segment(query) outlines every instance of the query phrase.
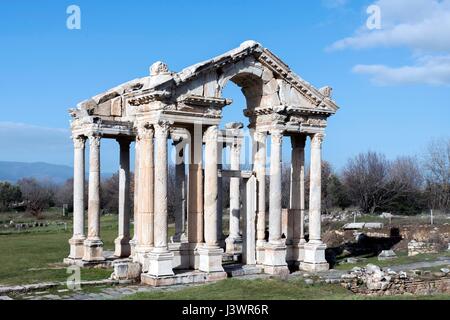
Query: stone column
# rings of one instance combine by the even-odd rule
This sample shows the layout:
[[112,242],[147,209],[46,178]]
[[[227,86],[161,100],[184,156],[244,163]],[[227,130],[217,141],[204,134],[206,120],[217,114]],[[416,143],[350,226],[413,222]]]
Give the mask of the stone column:
[[218,149],[218,126],[211,126],[206,131],[204,135],[205,145],[205,179],[204,200],[205,246],[198,249],[200,261],[198,270],[210,273],[213,272],[223,272],[224,270],[222,266],[222,256],[223,250],[219,246],[217,227],[217,221],[218,217],[217,208],[218,186],[218,173],[217,169]]
[[289,214],[289,227],[290,233],[287,235],[292,245],[290,259],[297,265],[303,260],[304,252],[304,178],[305,180],[304,171],[305,167],[304,150],[306,139],[306,135],[296,135],[291,137],[292,150],[291,171],[290,207]]
[[178,141],[173,143],[175,147],[176,151],[175,176],[175,184],[176,190],[174,190],[175,194],[175,234],[172,239],[172,242],[180,242],[185,239],[185,226],[186,204],[186,183],[185,160],[185,143],[182,138]]
[[94,134],[89,136],[90,146],[89,188],[88,209],[88,236],[84,243],[84,253],[83,260],[89,262],[104,261],[103,252],[103,243],[100,237],[100,218],[101,214],[100,209],[100,146],[101,138],[99,134]]
[[257,233],[256,235],[257,239],[256,243],[257,257],[257,261],[260,265],[264,263],[264,250],[266,242],[265,238],[266,224],[266,155],[266,145],[267,135],[265,132],[257,131],[254,134],[256,150],[254,164],[256,173],[257,183]]
[[139,222],[138,221],[138,205],[139,197],[138,192],[139,170],[140,163],[139,156],[139,147],[140,143],[138,142],[139,138],[138,134],[136,137],[135,144],[135,158],[134,181],[134,196],[133,203],[134,201],[133,210],[133,220],[134,224],[133,233],[133,237],[131,241],[130,239],[131,254],[134,258],[135,254],[135,250],[137,243],[137,231]]
[[300,265],[300,269],[307,271],[319,271],[328,270],[329,266],[325,259],[325,253],[326,245],[321,240],[321,149],[322,143],[325,135],[321,133],[317,133],[312,136],[311,143],[311,154],[310,177],[309,219],[309,242],[304,245],[305,255],[304,260]]
[[191,135],[190,144],[191,149],[190,153],[189,174],[188,205],[188,240],[190,248],[190,267],[198,270],[199,262],[197,249],[203,242],[203,176],[202,163],[203,139],[202,126],[197,124],[196,124]]
[[286,245],[281,237],[282,223],[282,201],[281,203],[282,196],[281,192],[282,182],[282,162],[281,158],[282,152],[282,145],[283,131],[279,129],[275,129],[271,131],[271,152],[270,175],[270,192],[269,215],[269,241],[266,246],[265,255],[265,272],[271,274],[286,274],[289,272],[286,261]]
[[174,254],[168,250],[168,203],[167,199],[168,185],[168,169],[167,140],[170,126],[168,122],[159,122],[155,127],[156,160],[155,163],[154,220],[154,247],[152,251],[148,256],[149,262],[149,267],[148,274],[154,277],[161,277],[174,275],[173,270],[173,260]]
[[153,145],[154,129],[150,124],[144,124],[139,126],[138,131],[139,136],[137,140],[139,153],[139,163],[137,187],[139,195],[137,209],[138,212],[135,226],[136,230],[136,238],[137,242],[135,250],[135,260],[139,262],[143,265],[143,271],[149,270],[145,260],[145,255],[151,251],[154,243],[153,234],[154,229],[153,225],[154,213],[154,143]]
[[[223,178],[221,174],[218,178],[218,199],[217,203],[218,211],[218,216],[217,231],[219,239],[219,245],[222,247],[226,246],[225,245],[225,237],[223,233]],[[218,172],[222,173],[223,165],[223,145],[225,145],[221,142],[219,143],[218,144]]]
[[[230,180],[230,198],[229,231],[229,236],[226,240],[226,252],[231,254],[235,254],[242,251],[242,237],[240,233],[240,182],[241,178],[231,177]],[[240,170],[240,160],[241,144],[239,140],[234,140],[230,147],[230,170]]]
[[78,136],[73,138],[74,146],[74,177],[73,184],[74,182],[73,197],[73,237],[69,240],[70,250],[69,259],[82,259],[84,252],[84,241],[86,238],[84,228],[84,197],[85,175],[85,144],[86,138],[83,136]]
[[131,141],[127,139],[117,139],[120,147],[120,158],[119,181],[119,199],[118,236],[115,240],[115,257],[126,257],[130,256],[130,183],[130,145]]

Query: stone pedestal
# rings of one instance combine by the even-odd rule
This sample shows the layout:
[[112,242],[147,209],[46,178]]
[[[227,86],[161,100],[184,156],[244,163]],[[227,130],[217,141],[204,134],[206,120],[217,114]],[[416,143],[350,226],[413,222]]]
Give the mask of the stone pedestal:
[[106,260],[103,256],[103,242],[99,239],[88,239],[84,241],[84,254],[82,260],[88,262],[100,262]]
[[199,260],[199,270],[205,272],[209,273],[216,272],[224,272],[222,265],[222,259],[223,249],[218,247],[217,248],[202,247],[198,248]]
[[326,245],[323,243],[313,243],[309,242],[304,245],[304,260],[300,264],[300,269],[304,271],[312,272],[316,272],[329,270],[329,265],[325,259],[325,255]]
[[85,237],[80,235],[79,237],[74,236],[69,240],[70,248],[69,259],[80,259],[83,257],[84,253],[84,245]]
[[161,253],[152,251],[154,252],[147,254],[146,259],[148,259],[148,269],[147,273],[154,277],[161,277],[172,276],[174,275],[173,268],[173,262],[174,254],[171,252],[161,252]]
[[256,243],[256,260],[258,264],[264,264],[265,260],[265,247],[267,243],[266,241],[262,240],[257,240]]
[[241,236],[232,237],[230,236],[225,239],[226,248],[226,252],[230,254],[237,254],[242,252],[242,248],[243,240]]
[[283,244],[273,244],[269,243],[265,245],[264,260],[264,272],[269,274],[278,275],[289,275],[289,270],[287,266],[286,259],[286,246]]

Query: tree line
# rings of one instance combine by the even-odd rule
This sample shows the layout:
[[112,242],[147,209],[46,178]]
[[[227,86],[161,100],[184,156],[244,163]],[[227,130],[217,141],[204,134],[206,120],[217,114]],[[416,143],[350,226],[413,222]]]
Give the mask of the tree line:
[[[322,209],[324,214],[337,209],[343,210],[350,207],[356,207],[366,213],[389,212],[408,215],[417,214],[429,209],[435,209],[446,213],[450,212],[450,139],[433,140],[420,158],[403,156],[393,160],[388,160],[385,155],[371,151],[359,154],[348,160],[341,172],[337,173],[327,161],[322,161]],[[73,199],[73,180],[69,179],[61,186],[48,181],[41,181],[31,178],[24,178],[14,184],[6,182],[0,182],[0,211],[15,210],[26,210],[38,218],[48,207],[61,207],[66,204],[72,211]],[[102,179],[101,188],[101,207],[104,213],[118,213],[118,193],[119,177],[117,173],[107,179]],[[289,208],[290,164],[283,165],[282,202],[284,208]],[[229,179],[223,179],[223,209],[229,208]],[[172,165],[169,169],[169,177],[168,186],[169,190],[175,190],[176,185],[175,176],[175,169]],[[168,192],[169,215],[173,217],[174,212],[175,192]],[[309,177],[307,173],[305,181],[305,200],[308,207],[309,189]],[[133,207],[134,183],[133,174],[131,176],[130,199]],[[266,188],[269,193],[269,177],[267,177]],[[87,207],[87,196],[88,192],[86,183],[85,198]]]

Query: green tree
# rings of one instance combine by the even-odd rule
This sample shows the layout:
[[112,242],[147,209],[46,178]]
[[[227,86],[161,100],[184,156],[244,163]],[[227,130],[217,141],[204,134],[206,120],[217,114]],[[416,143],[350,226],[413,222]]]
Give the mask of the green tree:
[[13,204],[21,201],[22,195],[21,191],[19,187],[8,182],[0,182],[0,211],[4,211],[9,209],[11,206]]

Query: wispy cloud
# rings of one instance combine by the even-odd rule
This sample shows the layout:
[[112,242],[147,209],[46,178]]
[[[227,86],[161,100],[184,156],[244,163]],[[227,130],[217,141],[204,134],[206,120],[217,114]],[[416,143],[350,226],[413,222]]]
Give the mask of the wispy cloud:
[[365,49],[383,47],[408,47],[414,55],[419,57],[414,65],[398,67],[392,67],[378,64],[370,65],[358,65],[353,68],[354,72],[359,73],[370,74],[374,83],[387,85],[392,84],[402,84],[421,83],[433,85],[443,85],[450,84],[450,72],[449,68],[450,46],[450,0],[379,0],[374,3],[381,8],[382,30],[368,30],[364,25],[355,31],[354,35],[337,41],[327,48],[329,51],[349,49]]
[[69,164],[71,161],[72,153],[70,135],[70,130],[61,128],[53,128],[16,122],[0,122],[0,160],[11,161],[21,161],[26,162],[41,161],[65,164]]
[[416,64],[411,66],[404,66],[395,68],[382,65],[356,65],[353,69],[353,73],[372,75],[372,83],[379,85],[412,84],[420,84],[422,83],[430,85],[450,85],[450,55],[448,56],[435,56],[423,57],[417,60]]

